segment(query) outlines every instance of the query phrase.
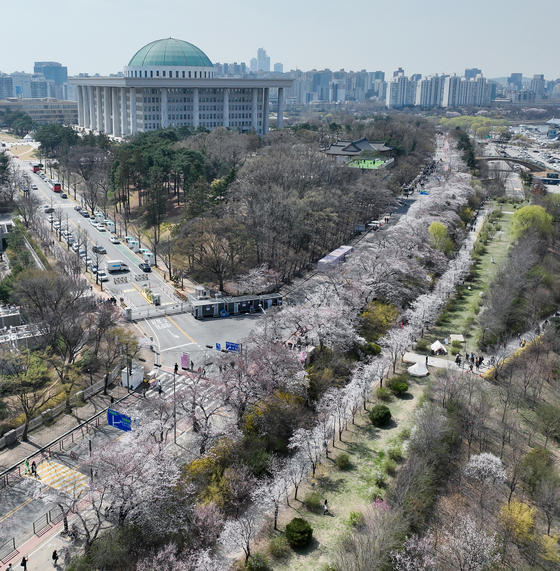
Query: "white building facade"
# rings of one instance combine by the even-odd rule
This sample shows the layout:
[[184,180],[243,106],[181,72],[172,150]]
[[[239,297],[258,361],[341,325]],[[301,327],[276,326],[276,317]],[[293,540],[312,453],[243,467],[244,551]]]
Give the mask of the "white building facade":
[[283,127],[284,89],[292,86],[292,79],[259,79],[215,78],[213,66],[209,59],[199,48],[181,40],[170,38],[150,43],[139,50],[124,69],[124,75],[119,77],[81,77],[70,80],[76,87],[78,103],[78,123],[81,127],[119,137],[169,127],[203,127],[211,130],[216,127],[222,126],[241,131],[254,131],[263,135],[268,131],[270,110],[269,101],[270,89],[277,89],[278,94],[276,111],[278,128]]

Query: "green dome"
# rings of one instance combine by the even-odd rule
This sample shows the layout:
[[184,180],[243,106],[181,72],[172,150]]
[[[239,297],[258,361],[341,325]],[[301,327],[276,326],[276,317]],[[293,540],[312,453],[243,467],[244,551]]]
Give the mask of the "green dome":
[[144,46],[133,56],[128,65],[130,67],[160,67],[164,66],[199,67],[213,67],[210,59],[197,47],[185,41],[171,38],[154,41]]

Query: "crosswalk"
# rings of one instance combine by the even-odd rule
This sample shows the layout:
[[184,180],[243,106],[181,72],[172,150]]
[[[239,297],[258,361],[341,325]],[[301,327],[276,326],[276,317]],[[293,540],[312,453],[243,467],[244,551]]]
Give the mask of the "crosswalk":
[[68,495],[75,497],[85,488],[88,486],[88,477],[80,472],[61,463],[51,460],[43,460],[37,467],[37,478],[41,483]]
[[[173,397],[174,388],[173,385],[173,373],[159,370],[155,373],[155,379],[151,384],[150,388],[145,393],[146,397],[157,397],[167,399]],[[177,395],[180,395],[195,382],[192,378],[186,375],[177,374],[175,382],[175,391]],[[211,397],[215,391],[215,387],[212,381],[202,380],[197,389],[197,393],[201,398]]]

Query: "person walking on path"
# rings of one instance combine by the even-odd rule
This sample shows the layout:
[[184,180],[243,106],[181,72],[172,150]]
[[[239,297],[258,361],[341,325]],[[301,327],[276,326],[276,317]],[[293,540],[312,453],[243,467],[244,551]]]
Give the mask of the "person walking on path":
[[56,550],[54,550],[52,554],[53,565],[56,567],[58,563],[58,558],[59,558],[58,554]]
[[37,466],[35,461],[33,461],[31,465],[31,474],[36,477],[37,477]]
[[27,571],[27,567],[28,557],[24,555],[21,561],[20,566],[24,569],[22,570]]
[[324,502],[323,511],[323,515],[328,515],[329,513],[329,508],[327,499],[325,499]]
[[29,462],[28,458],[26,458],[25,463],[25,475],[29,474]]

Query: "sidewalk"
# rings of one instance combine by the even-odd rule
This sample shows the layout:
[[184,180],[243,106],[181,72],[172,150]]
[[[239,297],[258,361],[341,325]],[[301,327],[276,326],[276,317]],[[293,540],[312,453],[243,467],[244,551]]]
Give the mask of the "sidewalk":
[[111,396],[118,400],[127,394],[127,390],[120,385],[108,391],[108,395],[104,396],[102,392],[90,398],[84,406],[73,409],[71,414],[66,413],[59,416],[52,425],[43,425],[29,434],[27,442],[18,441],[15,446],[4,448],[0,453],[0,471],[7,469],[34,453],[39,449],[58,437],[74,428],[81,423],[110,405]]

